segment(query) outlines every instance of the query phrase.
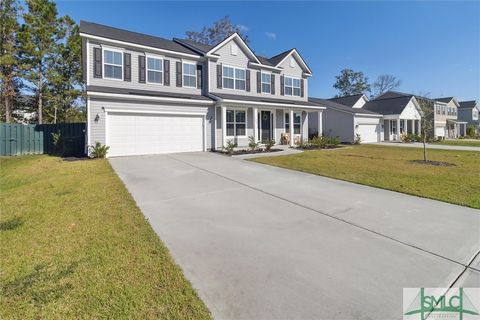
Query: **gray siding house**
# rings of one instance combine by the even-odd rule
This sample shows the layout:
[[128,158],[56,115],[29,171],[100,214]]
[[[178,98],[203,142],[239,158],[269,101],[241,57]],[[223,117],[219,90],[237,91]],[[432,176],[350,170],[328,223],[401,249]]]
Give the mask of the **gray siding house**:
[[324,107],[308,101],[308,80],[313,73],[295,48],[270,58],[257,56],[236,32],[216,45],[210,46],[183,39],[165,39],[93,23],[80,21],[80,34],[82,41],[84,74],[87,86],[87,144],[92,145],[98,142],[110,146],[109,156],[119,156],[214,150],[222,149],[229,141],[235,141],[240,147],[248,145],[248,139],[251,135],[258,141],[273,139],[277,143],[286,142],[292,145],[296,142],[308,138],[309,115],[315,115],[320,129]]
[[476,134],[480,134],[480,105],[477,101],[473,100],[471,101],[467,101],[459,102],[458,113],[458,119],[465,122],[469,125],[474,126]]

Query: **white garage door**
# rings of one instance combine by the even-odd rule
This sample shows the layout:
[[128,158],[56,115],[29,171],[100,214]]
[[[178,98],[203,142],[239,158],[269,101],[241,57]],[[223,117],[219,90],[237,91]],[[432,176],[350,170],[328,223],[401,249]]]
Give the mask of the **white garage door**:
[[203,151],[204,136],[203,123],[203,116],[177,115],[141,114],[127,113],[108,113],[107,119],[107,143],[110,147],[108,155],[113,156],[140,155],[169,153],[180,152]]
[[380,125],[378,124],[359,124],[357,129],[357,133],[360,134],[361,140],[361,142],[378,142],[379,140],[378,136],[379,138]]
[[435,135],[439,137],[445,137],[445,128],[443,127],[435,127]]

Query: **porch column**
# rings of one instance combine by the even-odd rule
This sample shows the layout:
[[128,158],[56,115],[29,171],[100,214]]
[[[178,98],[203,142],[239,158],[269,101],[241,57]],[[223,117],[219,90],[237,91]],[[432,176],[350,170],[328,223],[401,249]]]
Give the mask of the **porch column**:
[[309,134],[308,133],[308,112],[303,111],[305,112],[305,116],[302,115],[302,135],[301,137],[302,141],[307,141],[308,139]]
[[226,145],[226,106],[222,104],[221,107],[221,119],[222,137],[222,147],[223,149]]
[[322,136],[323,129],[322,126],[322,117],[323,113],[322,111],[318,111],[318,122],[317,126],[318,130],[318,135],[319,137]]
[[412,133],[415,134],[416,134],[416,120],[411,120],[412,122]]
[[294,145],[294,112],[291,108],[289,111],[289,120],[290,118],[289,124],[290,142],[290,146],[293,147]]
[[397,118],[397,128],[396,141],[399,141],[400,139],[400,120],[401,122],[400,118]]
[[253,133],[255,141],[256,142],[258,142],[258,108],[253,108]]

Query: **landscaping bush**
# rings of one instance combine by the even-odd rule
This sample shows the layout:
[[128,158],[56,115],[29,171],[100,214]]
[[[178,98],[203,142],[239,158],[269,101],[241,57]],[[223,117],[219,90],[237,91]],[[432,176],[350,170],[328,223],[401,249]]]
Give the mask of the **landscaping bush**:
[[105,158],[107,154],[110,147],[109,146],[103,145],[99,142],[96,142],[94,146],[89,146],[90,153],[90,157],[93,158]]
[[475,127],[472,125],[468,125],[466,129],[466,135],[469,137],[474,138],[475,136]]
[[249,136],[249,145],[248,145],[252,152],[253,151],[254,151],[258,149],[260,145],[260,143],[255,141],[256,140],[254,136]]
[[314,148],[322,149],[326,147],[326,138],[322,136],[323,137],[319,137],[317,136],[310,140],[310,143],[313,149]]
[[339,137],[334,137],[323,136],[319,137],[315,137],[308,141],[304,141],[302,140],[297,143],[297,147],[303,149],[322,149],[335,147],[339,145],[340,141]]
[[227,153],[227,154],[232,155],[234,150],[237,146],[237,142],[236,144],[233,140],[229,140],[226,142],[226,146],[224,148]]
[[361,144],[361,135],[357,133],[355,136],[354,143],[354,144],[358,145]]
[[271,139],[269,139],[264,142],[265,146],[265,150],[268,151],[272,150],[271,149],[275,144],[276,143],[275,140]]

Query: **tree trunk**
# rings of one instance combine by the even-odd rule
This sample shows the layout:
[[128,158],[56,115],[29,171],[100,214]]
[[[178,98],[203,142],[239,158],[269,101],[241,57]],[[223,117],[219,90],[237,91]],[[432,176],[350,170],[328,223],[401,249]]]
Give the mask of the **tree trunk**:
[[10,123],[11,119],[11,96],[9,95],[5,95],[4,99],[5,109],[5,121],[6,123]]
[[12,100],[14,92],[13,83],[13,76],[10,74],[8,74],[5,80],[4,105],[5,103],[5,122],[10,124],[11,120],[12,104]]
[[42,74],[40,70],[39,74],[38,89],[38,123],[41,124],[43,123],[43,114],[42,116],[43,110],[43,106],[42,87]]

